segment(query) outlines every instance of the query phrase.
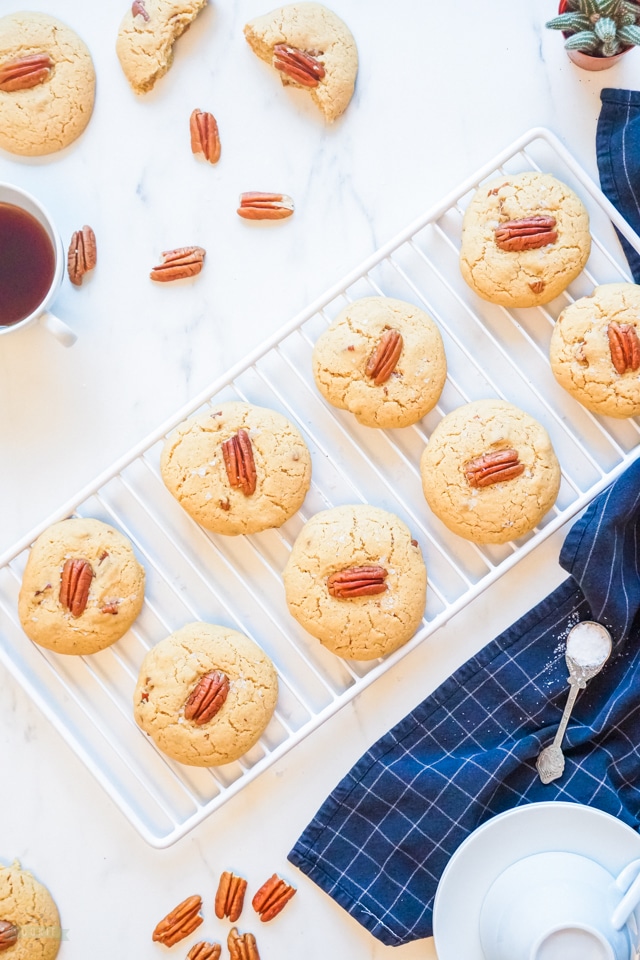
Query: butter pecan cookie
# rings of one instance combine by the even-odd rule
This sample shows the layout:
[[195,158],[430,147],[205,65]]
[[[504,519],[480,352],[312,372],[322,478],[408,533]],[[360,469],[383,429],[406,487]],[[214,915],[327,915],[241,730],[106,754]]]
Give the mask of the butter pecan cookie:
[[571,189],[551,175],[534,172],[500,177],[482,184],[467,207],[463,221],[460,257],[460,269],[465,280],[478,295],[488,301],[510,307],[528,307],[546,303],[557,297],[583,269],[590,254],[589,217],[583,203]]
[[293,424],[276,411],[240,402],[227,402],[213,407],[210,413],[199,414],[183,422],[167,439],[161,457],[161,474],[168,489],[189,514],[203,526],[218,533],[230,535],[253,533],[281,525],[299,509],[309,488],[311,477],[311,459],[304,440]]
[[62,149],[71,143],[83,132],[92,114],[95,94],[95,71],[89,50],[77,34],[64,23],[46,14],[30,12],[16,12],[0,19],[0,147],[12,153],[27,156],[45,155]]
[[420,466],[424,496],[435,515],[453,532],[477,543],[502,543],[518,538],[534,528],[555,503],[560,483],[560,468],[547,432],[538,421],[512,404],[499,400],[478,400],[461,406],[443,418],[433,431],[421,458]]
[[300,2],[278,8],[247,23],[243,31],[248,43],[257,56],[277,70],[283,85],[292,85],[307,90],[327,121],[332,122],[343,113],[352,98],[358,66],[358,55],[354,38],[344,22],[325,6],[312,2]]
[[313,373],[318,389],[332,405],[352,412],[361,424],[372,427],[395,428],[415,423],[434,407],[440,396],[446,377],[446,358],[440,333],[434,321],[423,311],[410,303],[388,297],[367,297],[349,304],[318,339],[313,350]]
[[120,24],[116,44],[116,52],[124,73],[135,94],[144,94],[150,91],[158,80],[166,74],[173,61],[175,41],[184,33],[206,4],[208,0],[134,0]]
[[197,766],[213,766],[231,762],[246,753],[258,740],[269,723],[277,702],[278,690],[277,673],[269,657],[249,638],[233,629],[201,622],[186,625],[160,642],[147,653],[141,666],[133,702],[135,721],[165,754],[182,763]]
[[21,868],[20,864],[16,859],[10,867],[0,866],[0,951],[11,960],[53,960],[58,954],[62,937],[59,914],[55,903],[48,889],[29,872]]
[[427,575],[419,546],[404,523],[395,515],[382,509],[366,505],[337,507],[315,514],[304,526],[295,542],[283,573],[286,600],[290,613],[308,632],[338,656],[360,660],[374,659],[390,653],[408,641],[418,629],[425,610]]
[[20,591],[18,611],[23,628],[28,637],[41,646],[62,654],[90,654],[106,648],[125,634],[140,612],[144,598],[145,571],[135,557],[130,541],[114,528],[96,519],[71,518],[52,525],[34,543],[27,562]]
[[553,374],[562,387],[584,406],[595,413],[621,418],[640,415],[640,286],[629,283],[613,283],[597,286],[591,295],[577,300],[562,311],[553,329],[550,344],[550,363]]

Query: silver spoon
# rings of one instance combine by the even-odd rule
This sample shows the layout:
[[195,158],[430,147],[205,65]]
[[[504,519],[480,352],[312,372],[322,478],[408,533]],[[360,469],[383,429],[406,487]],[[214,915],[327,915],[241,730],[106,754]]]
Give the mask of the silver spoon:
[[561,748],[561,744],[578,692],[586,687],[586,682],[600,672],[611,653],[612,641],[608,629],[593,621],[582,621],[572,628],[567,637],[567,645],[565,658],[569,672],[568,682],[571,688],[557,732],[552,743],[541,751],[537,758],[536,765],[541,781],[546,784],[555,780],[562,776],[565,764],[565,759]]

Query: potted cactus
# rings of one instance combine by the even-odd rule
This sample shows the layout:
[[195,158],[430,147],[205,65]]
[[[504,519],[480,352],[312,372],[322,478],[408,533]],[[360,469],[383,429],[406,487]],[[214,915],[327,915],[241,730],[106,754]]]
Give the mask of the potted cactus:
[[585,69],[602,70],[612,66],[626,52],[640,43],[640,5],[634,0],[560,0],[559,15],[547,22],[546,27],[563,31],[565,38],[565,48],[571,60]]

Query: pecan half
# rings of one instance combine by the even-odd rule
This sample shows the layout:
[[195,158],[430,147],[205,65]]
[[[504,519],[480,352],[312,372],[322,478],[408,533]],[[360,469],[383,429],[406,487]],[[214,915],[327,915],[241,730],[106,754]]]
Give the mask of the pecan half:
[[3,951],[16,944],[19,934],[19,928],[13,923],[9,921],[0,920],[0,952]]
[[193,154],[202,154],[208,162],[214,164],[220,159],[221,151],[221,146],[217,122],[211,113],[202,111],[196,108],[190,115],[190,127],[191,147]]
[[518,453],[512,449],[506,449],[482,455],[466,463],[464,468],[467,479],[471,487],[481,488],[515,478],[524,472],[524,466],[519,460]]
[[150,278],[155,281],[166,282],[193,277],[201,272],[206,251],[198,246],[188,246],[168,251],[162,253],[163,262],[159,265],[155,266],[150,273]]
[[544,280],[539,280],[528,283],[528,285],[533,293],[537,294],[541,293],[544,289],[546,285]]
[[225,871],[221,876],[215,899],[215,914],[220,920],[227,916],[232,923],[237,921],[242,911],[247,884],[246,880],[241,877]]
[[387,381],[395,369],[403,348],[403,338],[399,331],[392,329],[387,329],[369,358],[365,370],[366,375],[373,379],[374,385],[379,386]]
[[31,88],[44,82],[49,76],[53,63],[48,54],[40,53],[19,58],[6,62],[0,66],[0,90],[4,92],[11,92]]
[[636,371],[640,366],[640,342],[634,325],[611,322],[606,329],[608,337],[612,362],[618,374],[623,375],[627,370]]
[[234,926],[228,934],[227,942],[230,958],[230,960],[260,960],[260,957],[257,946],[255,937],[252,933],[239,934]]
[[221,953],[221,944],[214,942],[201,941],[193,945],[187,956],[187,960],[219,960]]
[[257,481],[257,476],[251,440],[246,430],[240,429],[235,435],[222,443],[222,451],[228,479],[231,486],[241,489],[245,496],[250,496],[255,492]]
[[144,0],[133,0],[131,8],[131,12],[133,17],[140,16],[147,22],[150,20],[150,16],[147,10],[145,5]]
[[324,78],[326,72],[324,67],[318,58],[319,54],[315,51],[303,51],[287,44],[276,44],[273,53],[273,65],[276,69],[285,74],[287,78],[303,86],[312,87],[317,86],[320,80]]
[[76,618],[82,615],[86,607],[91,583],[94,576],[93,568],[87,560],[78,558],[74,559],[69,558],[65,562],[62,572],[59,596],[59,602],[70,611],[71,615]]
[[73,233],[67,256],[67,265],[70,281],[75,285],[81,285],[84,275],[96,266],[97,258],[96,238],[94,232],[90,226],[84,225],[81,230]]
[[260,917],[261,921],[266,922],[272,919],[281,912],[285,905],[296,894],[296,889],[290,885],[276,874],[273,874],[262,886],[252,898],[252,905]]
[[553,243],[557,240],[556,221],[554,217],[546,215],[536,215],[505,222],[498,225],[494,231],[496,245],[501,249],[507,251],[520,251],[537,248]]
[[158,923],[153,932],[152,940],[163,944],[168,947],[172,946],[191,933],[202,923],[204,918],[199,915],[202,905],[202,897],[195,895],[184,900]]
[[191,720],[197,725],[202,725],[210,720],[219,712],[227,698],[230,684],[227,675],[221,671],[214,670],[201,677],[196,686],[185,703],[184,716],[186,720]]
[[327,587],[329,594],[333,597],[341,599],[379,594],[387,590],[387,585],[384,581],[388,575],[387,569],[377,565],[365,565],[348,568],[331,574],[327,580]]
[[294,205],[291,197],[283,194],[258,192],[247,192],[240,195],[240,205],[237,211],[238,215],[245,219],[254,220],[268,219],[273,220],[280,220],[291,216],[294,211]]

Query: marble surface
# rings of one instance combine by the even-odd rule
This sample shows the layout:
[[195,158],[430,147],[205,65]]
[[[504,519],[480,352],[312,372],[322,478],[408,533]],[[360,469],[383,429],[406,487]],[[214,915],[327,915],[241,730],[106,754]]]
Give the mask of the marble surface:
[[[568,62],[559,35],[543,28],[555,11],[555,0],[497,0],[438,5],[410,0],[338,0],[333,5],[356,36],[361,62],[355,97],[343,118],[328,128],[303,93],[283,89],[274,74],[251,53],[241,33],[246,20],[269,9],[256,0],[211,3],[177,45],[172,69],[151,94],[139,99],[130,91],[115,54],[115,37],[126,3],[41,0],[36,7],[73,25],[91,49],[98,77],[94,115],[84,135],[66,151],[36,160],[0,153],[0,178],[36,193],[56,219],[65,244],[80,225],[90,223],[98,236],[99,264],[92,277],[76,290],[66,279],[54,308],[79,335],[76,345],[66,350],[38,325],[0,340],[0,554],[312,300],[529,127],[551,127],[587,171],[597,179],[594,142],[602,86],[636,87],[640,78],[640,53],[635,51],[607,73],[586,73]],[[206,821],[168,850],[154,850],[142,840],[10,674],[0,666],[0,740],[5,774],[0,799],[0,860],[18,858],[52,888],[68,932],[60,958],[106,960],[116,951],[132,956],[159,956],[165,950],[149,942],[157,919],[186,895],[199,891],[210,904],[220,870],[232,867],[255,883],[277,870],[299,885],[299,894],[278,922],[258,932],[263,960],[286,956],[423,960],[437,956],[431,940],[392,950],[381,945],[288,863],[285,855],[328,792],[368,746],[462,662],[564,578],[555,561],[565,531],[559,531],[492,588]],[[206,268],[192,284],[153,285],[147,275],[163,249],[195,243],[207,248]],[[280,190],[294,197],[297,212],[290,221],[275,225],[247,225],[235,212],[240,191]],[[211,110],[219,120],[223,157],[215,167],[193,160],[187,126],[193,107]],[[2,0],[0,13],[35,8],[31,0]],[[209,915],[204,933],[220,936],[227,930]]]

